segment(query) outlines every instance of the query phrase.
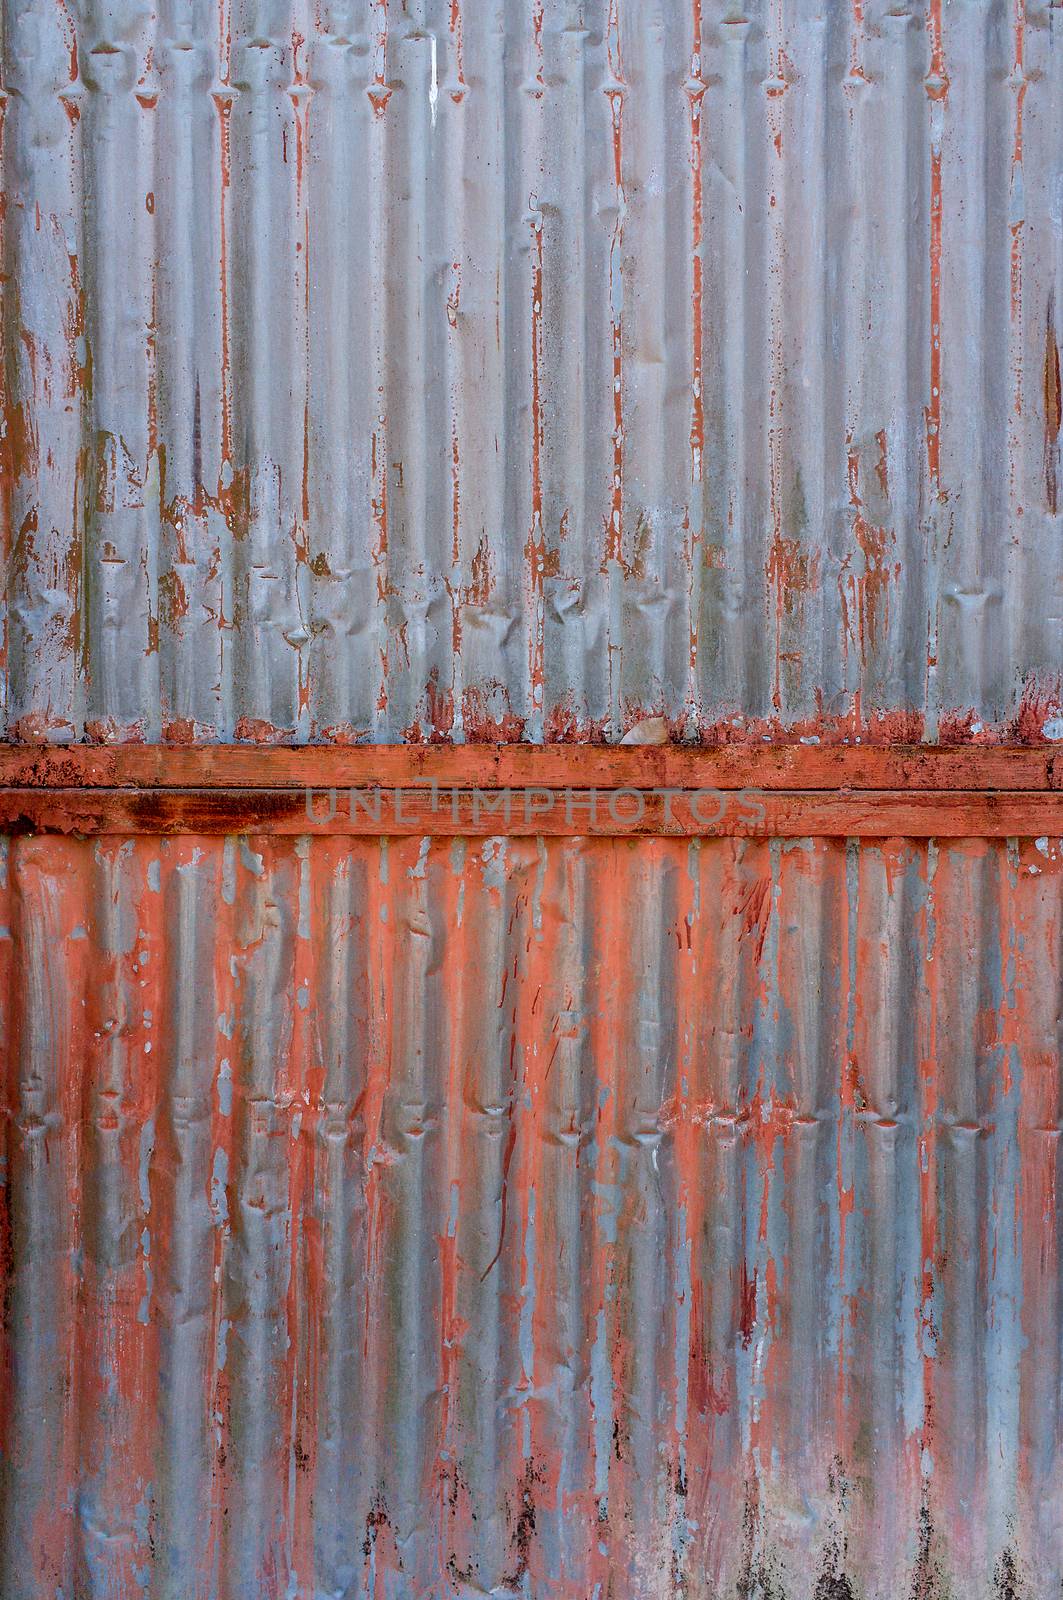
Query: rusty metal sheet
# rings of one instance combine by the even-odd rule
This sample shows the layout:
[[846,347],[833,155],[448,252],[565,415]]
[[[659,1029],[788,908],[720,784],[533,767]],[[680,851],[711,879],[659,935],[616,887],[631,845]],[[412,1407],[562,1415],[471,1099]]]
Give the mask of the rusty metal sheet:
[[326,1596],[786,1597],[825,1600],[1057,1595],[1063,1563],[1060,1493],[1060,1102],[1063,845],[1045,838],[1026,842],[327,839],[37,838],[9,842],[0,879],[3,1323],[0,1411],[0,1590],[6,1599],[311,1600]]
[[686,740],[777,733],[825,739],[1060,738],[1063,643],[1060,428],[1062,8],[1046,0],[929,0],[924,12],[882,0],[749,0],[321,0],[5,1],[2,12],[4,644],[1,715],[13,738],[331,741],[617,739],[638,716],[660,714]]

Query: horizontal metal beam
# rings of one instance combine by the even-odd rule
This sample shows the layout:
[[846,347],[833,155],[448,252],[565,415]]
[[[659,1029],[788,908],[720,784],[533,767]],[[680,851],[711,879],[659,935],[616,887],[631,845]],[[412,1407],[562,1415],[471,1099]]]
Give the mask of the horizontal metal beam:
[[747,743],[703,748],[675,746],[495,745],[261,747],[245,745],[187,747],[159,745],[89,746],[0,745],[0,788],[289,789],[374,786],[411,787],[450,786],[487,789],[536,785],[551,788],[661,788],[792,791],[847,791],[1063,792],[1063,746],[871,746],[751,745]]
[[0,826],[4,831],[97,834],[246,833],[360,835],[366,834],[695,836],[1008,837],[1063,833],[1063,754],[1049,748],[726,747],[711,749],[564,746],[432,747],[8,747],[0,748]]
[[287,789],[7,789],[0,792],[0,832],[57,832],[77,834],[208,834],[261,833],[281,835],[547,835],[807,837],[1030,837],[1063,835],[1063,794],[1044,792],[975,794],[935,791],[855,791],[846,795],[823,791],[597,788],[567,789],[533,786],[489,790],[412,787],[316,788],[302,793]]

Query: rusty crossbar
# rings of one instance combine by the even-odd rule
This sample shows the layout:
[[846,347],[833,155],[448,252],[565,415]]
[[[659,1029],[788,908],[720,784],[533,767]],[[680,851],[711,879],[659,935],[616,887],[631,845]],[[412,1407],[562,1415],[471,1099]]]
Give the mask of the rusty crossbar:
[[86,834],[193,833],[524,835],[567,835],[1016,837],[1063,833],[1063,752],[1051,747],[897,747],[773,745],[764,747],[418,746],[279,747],[11,746],[0,748],[0,827],[11,832],[44,831]]

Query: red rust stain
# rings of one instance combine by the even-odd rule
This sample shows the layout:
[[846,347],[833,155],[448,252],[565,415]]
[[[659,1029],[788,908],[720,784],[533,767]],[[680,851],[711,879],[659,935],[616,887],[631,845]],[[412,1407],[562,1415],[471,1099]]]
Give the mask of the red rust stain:
[[[888,563],[887,556],[896,543],[892,529],[872,524],[865,516],[859,489],[859,457],[850,439],[848,455],[850,502],[853,512],[853,534],[863,557],[863,571],[855,574],[851,569],[851,558],[847,555],[843,560],[838,580],[842,609],[843,626],[847,637],[858,641],[861,660],[865,665],[869,653],[876,650],[883,630],[888,627],[890,582],[900,577],[900,562]],[[885,435],[879,434],[880,458],[876,470],[884,492],[887,486]]]
[[820,575],[820,552],[801,540],[777,534],[773,541],[766,566],[766,575],[775,592],[777,618],[792,614],[799,597],[815,592],[819,585]]
[[741,1266],[738,1325],[743,1347],[749,1349],[756,1325],[757,1284],[758,1274],[756,1266],[749,1274],[747,1261],[743,1259]]
[[1060,431],[1063,414],[1063,390],[1061,386],[1060,352],[1055,326],[1054,296],[1050,294],[1047,309],[1043,384],[1045,417],[1044,471],[1047,508],[1051,514],[1056,515],[1059,509]]
[[184,747],[192,746],[196,741],[196,726],[193,719],[181,717],[167,719],[163,725],[162,734],[165,742],[172,745]]
[[293,730],[276,728],[269,721],[244,715],[239,718],[234,730],[234,737],[237,742],[246,742],[262,745],[276,745],[291,737]]
[[484,690],[477,688],[466,689],[463,694],[463,724],[467,741],[471,743],[502,743],[518,741],[524,736],[525,719],[508,708],[501,686],[497,686],[500,705],[497,710],[488,704]]
[[741,937],[754,936],[754,962],[760,968],[772,910],[771,881],[769,877],[761,877],[749,884],[740,901],[734,908],[735,914],[741,917]]
[[878,430],[875,436],[879,451],[878,459],[876,465],[876,473],[882,497],[885,501],[889,500],[888,460],[888,440],[886,430]]
[[71,296],[66,308],[66,340],[68,351],[67,384],[66,393],[68,399],[75,399],[80,393],[88,397],[92,388],[92,365],[91,350],[86,331],[86,294],[82,284],[76,255],[70,254],[68,258],[70,276]]
[[179,574],[172,569],[162,573],[159,578],[158,587],[159,623],[170,629],[177,629],[182,621],[188,614],[188,598]]
[[1058,718],[1063,710],[1063,683],[1059,678],[1049,681],[1032,678],[1025,683],[1018,711],[1008,730],[1010,737],[1020,744],[1037,744],[1045,741],[1044,724],[1051,718]]
[[715,1384],[713,1374],[711,1344],[705,1328],[705,1286],[700,1281],[693,1286],[692,1330],[689,1369],[689,1401],[691,1408],[699,1417],[704,1418],[710,1414],[723,1416],[731,1409],[726,1372],[720,1385]]
[[464,593],[465,603],[476,606],[483,607],[488,606],[493,588],[491,554],[489,541],[485,535],[479,542],[471,564],[471,581]]
[[68,41],[69,61],[68,66],[70,83],[75,83],[79,75],[79,62],[77,32],[76,24],[70,13],[64,0],[57,0],[57,8],[60,19],[60,25]]

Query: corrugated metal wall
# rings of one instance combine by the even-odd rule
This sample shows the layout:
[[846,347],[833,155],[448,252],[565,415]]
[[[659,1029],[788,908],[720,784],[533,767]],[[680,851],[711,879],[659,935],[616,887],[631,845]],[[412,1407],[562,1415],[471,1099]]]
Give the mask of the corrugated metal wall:
[[1062,734],[1063,548],[1060,495],[1061,156],[1063,9],[1044,0],[929,0],[927,12],[883,0],[477,0],[7,0],[3,7],[5,716],[16,737],[373,739],[617,737],[639,713],[663,712],[684,737],[764,725],[830,738]]
[[5,857],[3,957],[22,952],[5,999],[10,1384],[3,1400],[4,1598],[509,1595],[810,1597],[1057,1596],[1063,1560],[1060,1502],[1060,995],[1063,852],[1058,844],[618,841],[223,840],[190,837],[169,841],[21,839]]
[[[65,800],[86,777],[16,754],[5,782],[54,789],[0,853],[0,1600],[1021,1600],[1058,1600],[1063,1573],[1063,1241],[1056,1197],[1063,1110],[1063,847],[1059,839],[367,838],[197,835],[194,808],[241,807],[204,763],[184,788],[172,744],[616,740],[647,715],[690,744],[735,741],[735,770],[763,742],[1062,740],[1063,6],[1043,0],[748,0],[0,0],[2,732],[12,743],[168,741],[153,777],[107,776],[75,815]],[[165,838],[113,833],[129,783],[168,786]],[[1059,785],[1059,757],[1012,780],[1027,816]],[[844,827],[876,831],[872,768]],[[608,782],[579,750],[556,783]]]

